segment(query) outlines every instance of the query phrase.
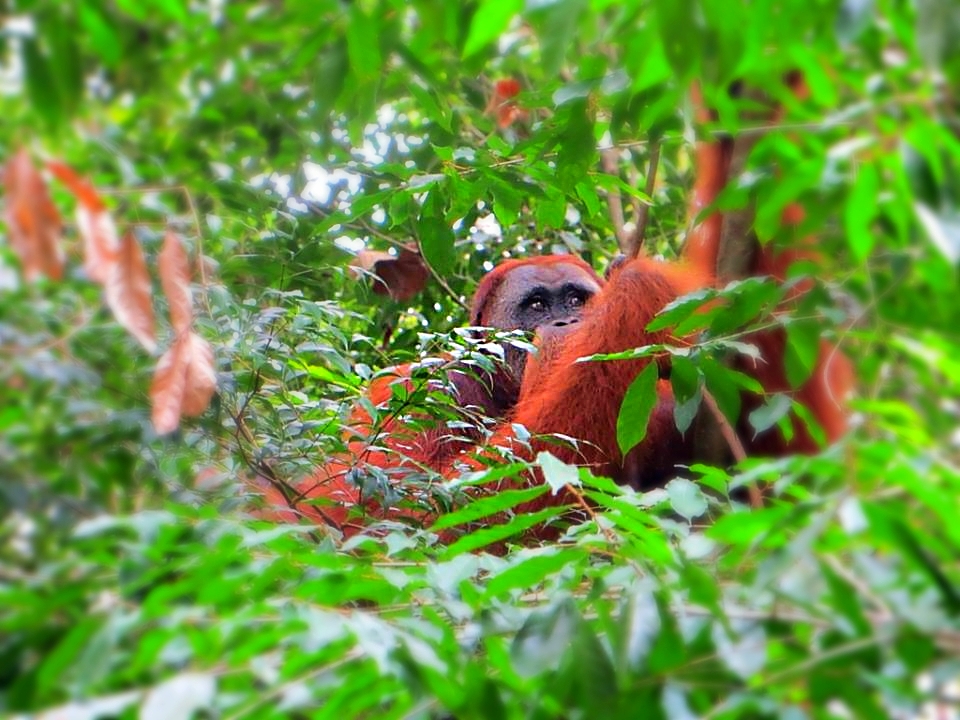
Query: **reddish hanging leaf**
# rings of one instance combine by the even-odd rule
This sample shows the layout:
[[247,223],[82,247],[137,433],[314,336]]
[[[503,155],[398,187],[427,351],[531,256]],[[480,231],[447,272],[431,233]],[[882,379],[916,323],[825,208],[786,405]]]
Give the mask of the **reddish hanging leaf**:
[[157,432],[162,435],[176,430],[182,416],[191,417],[199,415],[206,410],[217,386],[214,355],[211,345],[192,332],[185,332],[178,335],[172,346],[160,357],[150,390],[152,405],[152,421]]
[[59,280],[63,275],[63,255],[59,243],[62,227],[61,219],[49,195],[46,184],[34,166],[26,150],[20,149],[8,162],[3,172],[6,198],[5,216],[11,245],[21,262],[26,280],[31,281],[40,275]]
[[104,283],[106,301],[117,321],[135,337],[150,353],[156,349],[155,328],[150,277],[141,248],[132,232],[128,232],[124,237],[115,261],[106,266],[107,273]]
[[47,161],[47,167],[54,176],[66,185],[78,201],[82,205],[92,212],[106,211],[106,207],[101,198],[92,185],[80,176],[70,167],[60,161]]
[[508,78],[495,81],[495,92],[498,97],[502,99],[509,99],[514,97],[520,92],[521,88],[519,81],[512,78]]
[[419,252],[404,246],[396,256],[385,252],[368,250],[360,251],[350,265],[360,274],[371,273],[378,279],[373,285],[374,292],[381,295],[387,295],[396,301],[407,301],[423,290],[429,275],[428,270]]
[[91,280],[102,284],[106,283],[112,267],[118,263],[121,247],[118,232],[110,214],[104,210],[92,211],[81,203],[77,208],[77,220],[79,232],[83,240],[84,250],[84,269]]
[[498,128],[505,129],[515,122],[526,120],[529,112],[520,108],[513,99],[521,91],[520,81],[510,78],[495,81],[493,93],[485,110],[486,114],[493,114],[497,119]]
[[190,329],[193,317],[189,261],[179,237],[173,231],[167,230],[164,243],[158,259],[159,274],[163,290],[168,300],[171,322],[175,331],[179,334]]
[[214,354],[212,346],[202,338],[192,332],[185,334],[189,347],[189,357],[186,367],[186,388],[183,400],[182,413],[188,417],[196,417],[203,413],[207,408],[217,388],[217,379]]
[[116,227],[102,199],[91,184],[79,176],[68,165],[55,161],[51,161],[46,164],[52,174],[65,184],[77,199],[77,223],[84,247],[84,269],[90,279],[101,284],[106,283],[111,266],[118,261],[120,242]]

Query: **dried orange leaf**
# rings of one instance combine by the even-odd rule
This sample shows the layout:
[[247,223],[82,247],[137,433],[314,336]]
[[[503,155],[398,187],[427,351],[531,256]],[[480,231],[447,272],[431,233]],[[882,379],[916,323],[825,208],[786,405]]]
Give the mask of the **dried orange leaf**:
[[407,301],[419,293],[424,287],[428,278],[428,270],[418,251],[405,247],[396,255],[385,252],[369,250],[360,251],[350,264],[359,274],[370,273],[376,277],[373,287],[374,292],[381,295],[388,295],[393,299],[399,301]]
[[173,231],[167,230],[164,243],[158,259],[159,274],[163,290],[168,300],[171,322],[178,335],[191,327],[193,319],[189,261],[179,237]]
[[59,241],[61,236],[62,224],[60,217],[49,195],[46,184],[34,166],[26,150],[20,149],[8,162],[3,172],[6,198],[5,214],[11,246],[21,261],[26,279],[30,281],[41,275],[54,279],[63,278],[63,256]]
[[106,207],[100,196],[92,185],[86,180],[81,177],[70,167],[60,161],[47,161],[47,167],[54,176],[65,184],[81,205],[93,212],[105,211]]
[[158,362],[151,385],[150,394],[152,409],[151,418],[157,434],[166,434],[172,432],[178,428],[182,412],[182,406],[186,383],[186,375],[183,362],[179,356],[183,354],[183,345],[178,338],[170,348],[163,354]]
[[207,341],[192,332],[184,333],[185,340],[189,345],[188,361],[186,367],[186,385],[182,408],[182,415],[189,417],[194,417],[203,413],[207,408],[217,388],[217,379],[213,349]]
[[121,247],[118,232],[111,215],[105,210],[90,211],[85,205],[81,204],[77,208],[77,219],[78,229],[83,241],[84,253],[84,269],[91,280],[102,284],[106,283],[112,267],[118,263]]
[[156,349],[155,328],[150,277],[141,248],[132,232],[128,232],[123,238],[116,261],[106,267],[107,272],[104,284],[106,301],[117,321],[135,337],[150,353]]
[[56,178],[63,182],[78,200],[77,211],[77,222],[84,248],[84,269],[91,280],[102,284],[106,282],[111,266],[117,261],[120,248],[119,236],[113,220],[107,211],[105,203],[92,185],[68,166],[58,161],[49,161],[46,166]]
[[150,391],[152,406],[152,421],[157,432],[162,435],[176,430],[182,416],[197,416],[207,408],[217,386],[214,355],[211,346],[193,332],[186,332],[177,336],[173,344],[159,360]]
[[505,129],[517,121],[525,121],[529,115],[527,111],[519,108],[513,98],[521,91],[521,85],[516,79],[508,78],[494,82],[494,91],[484,112],[496,116],[498,125],[501,129]]

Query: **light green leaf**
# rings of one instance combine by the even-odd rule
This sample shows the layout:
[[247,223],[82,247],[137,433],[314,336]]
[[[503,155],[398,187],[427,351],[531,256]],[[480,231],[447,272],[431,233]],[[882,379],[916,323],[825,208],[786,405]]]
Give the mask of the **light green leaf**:
[[674,478],[665,487],[673,510],[686,519],[691,520],[704,514],[708,508],[708,503],[703,493],[695,483],[685,478]]
[[549,452],[542,451],[537,454],[537,463],[542,469],[545,481],[555,494],[568,485],[579,486],[579,471],[576,466],[565,463],[558,459]]
[[469,32],[462,53],[464,59],[468,58],[481,50],[498,37],[507,29],[510,21],[522,8],[522,0],[484,0],[472,17]]
[[475,500],[456,511],[442,515],[430,529],[433,532],[458,525],[475,521],[485,517],[509,510],[518,505],[532,500],[546,493],[548,489],[547,485],[539,484],[528,488],[501,490],[491,495]]
[[754,428],[755,436],[767,430],[777,424],[780,420],[786,416],[792,406],[792,399],[787,395],[778,393],[769,398],[765,404],[750,413],[749,418],[750,425]]
[[868,256],[874,245],[875,241],[871,225],[877,213],[877,200],[879,192],[879,182],[876,169],[872,164],[861,164],[859,168],[852,190],[847,199],[844,214],[844,223],[848,243],[856,259],[862,262]]

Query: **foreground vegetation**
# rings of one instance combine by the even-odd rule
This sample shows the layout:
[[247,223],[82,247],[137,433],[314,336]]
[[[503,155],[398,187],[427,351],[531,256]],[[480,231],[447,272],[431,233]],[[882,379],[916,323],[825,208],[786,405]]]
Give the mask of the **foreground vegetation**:
[[[950,0],[787,2],[557,0],[553,2],[217,2],[80,0],[74,4],[23,3],[1,20],[4,63],[0,152],[7,169],[0,253],[0,713],[57,711],[60,717],[712,717],[914,717],[950,702],[960,644],[958,335],[960,15]],[[746,183],[724,195],[724,207],[756,206],[756,232],[763,241],[790,241],[779,220],[783,207],[798,200],[824,254],[806,316],[783,321],[826,331],[857,365],[851,436],[818,456],[746,462],[730,471],[706,467],[643,496],[579,471],[580,492],[594,508],[557,542],[492,554],[484,549],[523,528],[523,515],[441,547],[432,530],[393,523],[346,541],[324,529],[253,518],[257,478],[291,482],[342,448],[343,419],[375,369],[410,357],[465,350],[463,300],[489,265],[504,256],[571,250],[603,269],[650,202],[646,251],[674,257],[684,236],[694,133],[687,92],[696,77],[719,118],[703,132],[756,132]],[[19,157],[41,171],[65,230],[42,226],[65,252],[62,272],[49,245],[41,263],[18,252],[18,195],[10,170]],[[348,266],[375,273],[383,252],[416,241],[432,271],[401,294],[378,294]],[[725,90],[737,78],[784,99],[786,129],[742,128]],[[124,239],[123,263],[81,261],[85,221],[110,217]],[[769,296],[755,282],[729,291],[746,325],[769,322]],[[810,86],[809,99],[784,98],[782,76],[799,68]],[[744,508],[738,489],[761,482],[769,489],[763,509]],[[140,247],[154,293],[132,282]],[[547,465],[546,482],[569,481],[571,471]],[[172,352],[187,331],[195,353]],[[169,368],[192,379],[182,393]],[[408,398],[407,409],[441,398]]]

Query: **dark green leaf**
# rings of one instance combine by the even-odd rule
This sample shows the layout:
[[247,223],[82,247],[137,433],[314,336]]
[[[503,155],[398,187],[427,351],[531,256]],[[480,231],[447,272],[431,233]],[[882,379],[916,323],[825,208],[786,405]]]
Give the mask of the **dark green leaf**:
[[617,417],[617,442],[622,454],[625,455],[643,440],[646,435],[649,418],[658,400],[657,386],[658,378],[658,369],[656,363],[650,362],[631,383],[626,392]]

